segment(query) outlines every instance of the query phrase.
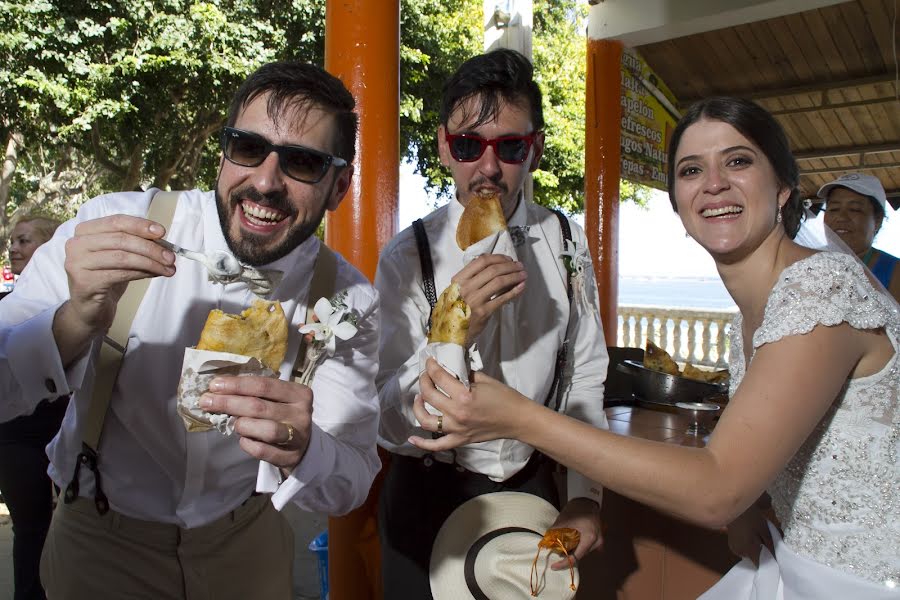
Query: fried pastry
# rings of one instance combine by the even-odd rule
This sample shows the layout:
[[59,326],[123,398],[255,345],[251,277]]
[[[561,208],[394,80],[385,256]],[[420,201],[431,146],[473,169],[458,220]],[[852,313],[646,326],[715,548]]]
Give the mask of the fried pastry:
[[457,228],[456,235],[457,244],[463,250],[497,232],[504,230],[507,226],[499,196],[496,192],[485,192],[485,193],[473,195],[464,209]]
[[728,370],[720,370],[710,371],[697,368],[687,362],[681,376],[691,379],[711,383],[727,383],[729,379],[729,374]]
[[657,346],[648,340],[646,346],[643,362],[643,367],[653,370],[676,376],[682,375],[677,364],[665,350]]
[[461,299],[459,285],[452,282],[441,294],[432,313],[432,322],[428,337],[428,343],[443,342],[465,346],[471,312],[469,306]]
[[210,311],[196,348],[202,350],[225,352],[257,358],[264,366],[278,372],[286,354],[288,335],[287,319],[279,302],[272,302],[256,299],[251,306],[239,315],[229,314],[217,309]]

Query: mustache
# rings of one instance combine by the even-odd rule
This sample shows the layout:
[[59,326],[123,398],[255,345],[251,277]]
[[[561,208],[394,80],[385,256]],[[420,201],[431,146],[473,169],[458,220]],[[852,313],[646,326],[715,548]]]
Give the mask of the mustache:
[[255,203],[290,215],[293,211],[285,193],[281,192],[275,192],[264,194],[251,185],[237,190],[231,193],[231,204],[237,204],[243,199],[248,199]]
[[485,177],[480,177],[469,183],[468,191],[474,193],[479,187],[486,186],[490,186],[499,189],[502,193],[507,194],[509,190],[505,182],[498,176],[496,180]]

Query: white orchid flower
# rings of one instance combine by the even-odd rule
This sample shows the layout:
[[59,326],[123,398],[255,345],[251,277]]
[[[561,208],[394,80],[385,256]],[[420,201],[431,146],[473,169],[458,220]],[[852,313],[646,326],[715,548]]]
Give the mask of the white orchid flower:
[[587,253],[587,249],[579,247],[574,241],[568,240],[564,240],[565,248],[561,255],[570,259],[570,268],[577,274],[583,272],[588,260]]
[[561,255],[563,257],[568,257],[569,261],[567,268],[571,275],[573,289],[585,307],[589,307],[588,299],[585,284],[585,268],[590,264],[590,260],[587,247],[580,247],[573,241],[565,239],[564,244],[565,248]]
[[334,355],[336,344],[335,337],[345,341],[353,337],[358,331],[356,326],[345,320],[346,310],[342,309],[336,309],[329,300],[323,297],[318,300],[314,307],[314,313],[319,322],[305,325],[298,330],[303,334],[312,333],[315,341],[325,352],[329,357]]

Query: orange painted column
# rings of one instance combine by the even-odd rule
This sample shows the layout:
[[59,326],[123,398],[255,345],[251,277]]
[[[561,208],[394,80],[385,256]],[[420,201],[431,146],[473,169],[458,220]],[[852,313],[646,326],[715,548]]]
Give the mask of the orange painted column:
[[[399,168],[399,23],[400,11],[399,0],[326,0],[325,68],[341,79],[356,98],[360,123],[353,185],[338,210],[328,215],[325,237],[327,244],[341,254],[370,278],[374,279],[380,249],[396,234],[398,224]],[[382,590],[376,512],[378,495],[385,470],[381,470],[363,506],[343,517],[329,519],[329,596],[331,600],[382,600]],[[386,453],[378,452],[384,462]]]
[[400,0],[326,0],[325,68],[341,79],[356,98],[360,123],[353,187],[337,211],[329,214],[326,226],[326,243],[341,254],[370,278],[374,279],[380,249],[396,234],[398,225],[399,166],[399,39]]
[[599,290],[601,318],[607,346],[616,346],[617,335],[619,184],[620,178],[621,65],[622,45],[619,41],[587,39],[585,167],[585,228]]

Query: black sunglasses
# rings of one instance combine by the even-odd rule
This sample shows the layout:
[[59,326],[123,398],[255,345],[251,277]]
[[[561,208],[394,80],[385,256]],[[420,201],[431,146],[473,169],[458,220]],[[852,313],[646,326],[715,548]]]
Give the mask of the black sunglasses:
[[221,148],[226,159],[235,164],[246,167],[260,166],[273,151],[277,153],[281,170],[289,177],[298,181],[311,184],[318,183],[324,176],[332,165],[338,168],[345,167],[348,163],[343,159],[317,150],[295,145],[285,146],[273,144],[260,135],[231,127],[224,127],[221,137]]
[[478,160],[483,154],[488,146],[492,147],[499,160],[509,164],[520,164],[526,160],[535,137],[535,132],[522,136],[506,136],[490,139],[486,139],[478,136],[466,134],[452,134],[445,131],[445,137],[452,157],[459,162],[472,162]]

